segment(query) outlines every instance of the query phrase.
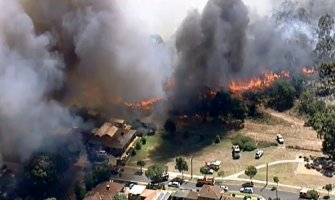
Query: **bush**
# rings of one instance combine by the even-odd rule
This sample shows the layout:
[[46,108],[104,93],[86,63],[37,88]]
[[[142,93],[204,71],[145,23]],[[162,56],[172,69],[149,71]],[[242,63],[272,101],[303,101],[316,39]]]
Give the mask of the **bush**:
[[252,182],[245,182],[247,183],[243,183],[242,186],[243,187],[253,187],[254,185],[254,183]]
[[240,150],[247,151],[252,151],[256,149],[257,147],[253,140],[250,138],[246,136],[240,135],[238,135],[238,136],[234,138],[232,142],[234,146],[235,145],[240,145],[238,146],[242,149]]
[[236,196],[234,192],[232,195],[232,197],[235,197]]
[[331,196],[327,195],[322,198],[324,199],[330,199],[330,197]]
[[141,139],[142,145],[145,145],[147,141],[146,137],[143,136]]
[[136,150],[134,149],[132,150],[131,151],[131,156],[135,156],[136,154]]
[[136,150],[140,150],[141,148],[141,143],[140,142],[136,142],[135,147]]
[[271,191],[273,191],[277,190],[277,187],[273,186],[271,189]]
[[221,140],[219,135],[217,135],[214,141],[216,145],[217,144],[220,143]]

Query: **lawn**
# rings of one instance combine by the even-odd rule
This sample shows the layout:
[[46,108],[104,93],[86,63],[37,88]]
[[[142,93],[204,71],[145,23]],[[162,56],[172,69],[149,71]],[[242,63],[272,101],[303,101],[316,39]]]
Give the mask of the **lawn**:
[[[329,178],[324,176],[318,175],[304,175],[298,174],[297,175],[296,170],[298,166],[298,163],[285,163],[287,164],[282,164],[271,166],[269,166],[269,171],[268,173],[269,181],[273,182],[273,177],[277,175],[279,179],[281,184],[300,186],[311,188],[320,189],[325,185],[330,183],[334,183],[335,182],[335,178]],[[261,168],[263,169],[259,169],[254,179],[261,180],[266,180],[266,168]],[[245,175],[241,175],[240,178],[249,178]]]

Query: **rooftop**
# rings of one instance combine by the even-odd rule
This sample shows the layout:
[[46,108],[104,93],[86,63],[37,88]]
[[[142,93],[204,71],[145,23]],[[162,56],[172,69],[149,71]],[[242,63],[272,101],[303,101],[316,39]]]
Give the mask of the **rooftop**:
[[140,195],[146,190],[146,186],[140,185],[134,185],[129,191],[130,194],[135,195]]
[[123,191],[124,187],[124,184],[123,184],[112,182],[107,181],[100,184],[95,187],[84,200],[109,200],[113,198],[114,196]]
[[223,190],[218,186],[215,186],[205,185],[200,189],[199,194],[199,196],[203,198],[212,199],[218,199],[216,200],[220,199],[222,194],[223,194]]

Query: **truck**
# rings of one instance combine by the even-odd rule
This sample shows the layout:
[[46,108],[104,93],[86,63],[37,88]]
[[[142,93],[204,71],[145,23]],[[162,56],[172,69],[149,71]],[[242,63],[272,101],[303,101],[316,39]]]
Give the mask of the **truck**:
[[209,162],[205,162],[205,166],[207,166],[207,167],[216,171],[218,171],[221,167],[221,161],[217,160]]
[[215,181],[214,178],[209,178],[205,177],[201,179],[197,179],[196,187],[202,187],[204,185],[214,185]]

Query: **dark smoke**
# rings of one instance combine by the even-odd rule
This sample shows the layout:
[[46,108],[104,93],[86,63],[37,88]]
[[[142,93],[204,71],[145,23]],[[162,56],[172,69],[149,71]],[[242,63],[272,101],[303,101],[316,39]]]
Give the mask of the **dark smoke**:
[[176,87],[171,93],[172,107],[176,110],[187,107],[192,109],[203,87],[208,87],[213,89],[226,88],[232,80],[247,79],[267,71],[279,72],[283,70],[288,71],[292,74],[301,73],[302,67],[314,67],[315,56],[313,51],[317,41],[316,31],[318,19],[327,12],[335,15],[334,2],[329,0],[319,1],[289,1],[273,2],[279,5],[270,15],[260,16],[248,10],[241,0],[209,0],[203,12],[192,11],[183,22],[176,35],[176,47],[178,55],[178,61],[173,76],[176,81]]
[[[122,11],[118,2],[106,0],[20,0],[8,1],[0,0],[0,4],[3,9],[0,15],[0,126],[0,151],[5,155],[19,154],[19,158],[25,158],[35,151],[52,149],[58,145],[57,137],[61,137],[68,134],[72,127],[81,126],[80,119],[72,115],[64,104],[69,105],[78,104],[83,107],[91,106],[95,108],[99,107],[105,111],[109,110],[114,99],[122,98],[126,101],[137,101],[163,94],[162,84],[167,77],[169,65],[169,57],[165,45],[157,43],[151,35],[141,30],[141,25],[133,22]],[[59,93],[57,100],[52,96]]]
[[214,0],[208,2],[202,14],[195,11],[189,14],[177,32],[176,37],[176,47],[178,55],[178,63],[174,75],[177,87],[175,89],[173,98],[178,105],[183,106],[189,104],[203,86],[214,88],[228,80],[231,74],[238,73],[243,66],[245,56],[246,32],[249,21],[247,9],[241,0]]

